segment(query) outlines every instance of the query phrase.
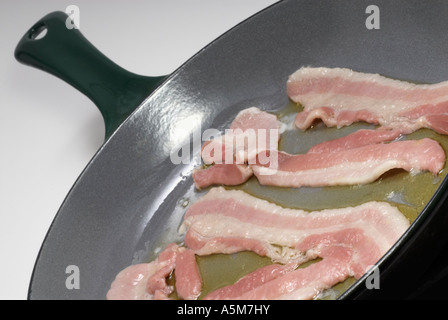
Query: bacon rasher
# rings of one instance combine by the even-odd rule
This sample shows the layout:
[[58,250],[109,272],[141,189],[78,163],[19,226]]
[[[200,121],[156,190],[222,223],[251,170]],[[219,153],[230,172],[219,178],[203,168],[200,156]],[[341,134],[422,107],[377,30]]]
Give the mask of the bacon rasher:
[[106,296],[107,300],[167,300],[174,291],[174,287],[167,284],[167,277],[174,272],[176,276],[176,291],[178,296],[182,299],[189,300],[196,300],[201,293],[202,283],[196,262],[194,252],[184,247],[172,243],[165,248],[153,262],[132,265],[119,272],[112,284]]
[[335,126],[340,127],[349,125],[355,122],[365,122],[389,128],[398,129],[407,134],[422,128],[428,128],[442,134],[448,134],[448,82],[446,81],[435,84],[417,84],[388,78],[377,74],[363,73],[344,68],[315,68],[303,67],[291,75],[287,82],[287,94],[293,101],[301,104],[304,109],[296,116],[295,125],[299,128],[304,130],[310,127],[315,119],[320,119],[329,127]]
[[191,205],[185,216],[181,231],[186,232],[185,239],[185,245],[199,255],[207,255],[215,253],[232,253],[247,250],[253,251],[263,256],[267,256],[276,262],[286,263],[295,262],[302,263],[314,255],[311,247],[305,245],[312,235],[321,235],[344,229],[354,229],[359,230],[370,239],[375,239],[371,244],[369,254],[379,259],[399,238],[409,224],[399,210],[389,204],[381,202],[371,202],[355,207],[308,212],[301,210],[284,208],[268,201],[254,197],[240,190],[227,190],[221,187],[217,187],[210,190],[207,194]]
[[[211,166],[204,168],[196,168],[192,174],[196,188],[202,189],[214,184],[223,185],[238,185],[243,183],[249,179],[253,174],[249,164],[255,162],[255,157],[269,150],[277,150],[278,146],[278,142],[282,128],[282,123],[278,121],[277,116],[254,107],[240,111],[224,135],[217,137],[203,144],[201,152],[201,157],[204,163]],[[265,159],[264,164],[272,165],[270,159]]]
[[429,171],[436,175],[443,169],[446,158],[445,152],[438,142],[428,138],[418,140],[410,140],[366,145],[361,147],[334,152],[310,152],[306,154],[293,155],[277,151],[271,151],[271,157],[278,157],[278,168],[274,170],[261,165],[251,165],[252,169],[260,184],[285,187],[300,187],[307,186],[314,187],[364,184],[373,182],[386,172],[392,169],[402,169],[414,173]]

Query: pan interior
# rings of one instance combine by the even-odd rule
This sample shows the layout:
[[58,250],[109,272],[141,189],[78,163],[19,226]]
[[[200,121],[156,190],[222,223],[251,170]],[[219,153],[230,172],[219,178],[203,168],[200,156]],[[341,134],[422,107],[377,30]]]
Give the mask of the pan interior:
[[[374,182],[364,185],[324,187],[320,188],[305,187],[299,188],[289,188],[266,186],[260,185],[254,176],[242,185],[224,188],[242,190],[256,197],[267,200],[284,207],[311,211],[356,206],[369,201],[383,201],[397,207],[411,223],[415,220],[429,202],[447,174],[447,162],[439,175],[435,177],[432,173],[426,172],[414,174],[398,169],[387,172]],[[220,254],[202,257],[196,257],[203,282],[203,290],[199,299],[203,297],[208,293],[223,286],[232,284],[242,276],[263,266],[272,263],[268,258],[259,256],[251,252],[243,252],[230,255]],[[291,124],[295,116],[303,108],[290,101],[286,106],[270,111],[278,116],[279,120],[288,125],[290,129],[284,132],[281,136],[278,149],[293,154],[300,154],[305,153],[313,146],[319,143],[347,135],[360,129],[371,129],[375,126],[363,123],[358,123],[342,128],[328,128],[322,123],[315,123],[312,128],[305,131],[292,128]],[[170,242],[176,242],[182,244],[182,235],[177,232],[177,228],[181,224],[183,216],[190,204],[209,191],[213,186],[200,191],[195,189],[190,176],[185,176],[187,191],[175,199],[176,205],[170,219],[164,225],[171,226],[169,232],[161,233],[157,245],[146,243],[146,248],[152,248],[138,257],[138,261],[144,260],[149,262],[156,258],[158,252]],[[427,129],[422,129],[399,139],[416,140],[424,138],[430,138],[439,142],[444,150],[448,150],[448,137]],[[351,277],[319,295],[317,299],[335,299],[357,281]],[[200,163],[198,154],[195,154],[196,164]],[[305,267],[315,261],[311,261],[299,267]],[[170,278],[171,283],[175,286],[175,279]],[[224,121],[223,126],[228,125],[229,121]],[[173,293],[172,298],[176,298],[177,294]]]

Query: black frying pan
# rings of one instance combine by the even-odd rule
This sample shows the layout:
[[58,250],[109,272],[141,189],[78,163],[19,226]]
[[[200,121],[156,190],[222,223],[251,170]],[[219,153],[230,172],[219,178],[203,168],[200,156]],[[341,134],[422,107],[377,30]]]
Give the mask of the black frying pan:
[[[97,104],[106,120],[107,140],[78,179],[57,214],[42,246],[33,274],[29,292],[29,299],[103,299],[116,274],[126,266],[154,258],[154,250],[172,241],[181,241],[176,232],[185,209],[180,203],[187,199],[191,202],[201,194],[194,189],[190,173],[195,164],[199,164],[198,145],[191,144],[191,164],[173,164],[169,153],[188,142],[193,132],[211,128],[224,129],[240,110],[253,106],[275,113],[290,105],[285,90],[286,78],[302,65],[351,68],[358,71],[378,73],[395,78],[430,83],[448,80],[448,20],[448,4],[444,1],[376,1],[380,14],[380,29],[368,29],[366,9],[370,2],[357,0],[331,1],[285,1],[277,3],[232,29],[201,51],[168,77],[145,77],[127,72],[101,54],[75,29],[65,29],[66,14],[53,13],[41,19],[22,38],[15,53],[18,60],[56,75],[86,94]],[[448,227],[447,204],[447,181],[443,178],[407,232],[378,264],[381,275],[381,290],[368,290],[362,277],[339,298],[371,298],[408,297],[418,280],[423,276],[446,242],[444,234]],[[80,288],[71,290],[66,288],[67,266],[78,266],[81,277]],[[46,36],[36,41],[36,35],[45,28]],[[323,195],[315,191],[311,196],[319,202]]]

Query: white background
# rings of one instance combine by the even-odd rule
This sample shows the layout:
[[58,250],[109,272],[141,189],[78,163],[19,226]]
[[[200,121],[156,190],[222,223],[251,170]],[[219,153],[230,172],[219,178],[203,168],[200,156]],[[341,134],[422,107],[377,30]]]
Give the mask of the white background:
[[255,13],[276,2],[272,0],[143,0],[122,1],[114,0],[74,0],[70,1],[52,0],[0,0],[0,220],[0,299],[26,300],[28,287],[36,257],[49,226],[68,192],[79,175],[103,143],[104,135],[104,124],[99,112],[90,100],[62,81],[41,71],[20,64],[14,59],[13,52],[20,38],[35,22],[48,13],[58,10],[63,11],[70,5],[77,5],[80,10],[80,30],[96,47],[112,60],[129,71],[148,76],[169,75],[193,55],[224,32]]

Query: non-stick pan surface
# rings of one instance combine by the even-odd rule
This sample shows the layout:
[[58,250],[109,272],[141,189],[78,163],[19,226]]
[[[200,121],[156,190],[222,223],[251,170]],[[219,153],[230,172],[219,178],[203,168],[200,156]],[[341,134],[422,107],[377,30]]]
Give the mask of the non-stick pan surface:
[[[198,155],[200,145],[193,143],[193,132],[200,132],[209,128],[224,129],[241,109],[254,106],[273,112],[284,109],[289,103],[285,88],[287,77],[301,66],[347,67],[358,71],[377,73],[396,78],[418,82],[433,83],[448,79],[447,53],[448,49],[448,6],[446,1],[376,1],[380,20],[379,30],[366,27],[370,2],[357,0],[331,1],[285,1],[278,3],[237,26],[202,50],[169,77],[113,132],[77,181],[58,212],[43,244],[33,274],[29,292],[29,299],[104,299],[111,283],[118,272],[128,265],[153,259],[155,250],[172,241],[181,241],[176,232],[186,207],[181,204],[190,203],[200,195],[194,188],[190,173],[193,167],[200,163]],[[404,297],[415,279],[421,275],[444,242],[440,236],[448,224],[448,219],[444,213],[447,183],[443,180],[432,198],[406,234],[379,264],[381,283],[381,290],[367,290],[361,278],[342,298],[389,297]],[[186,143],[191,147],[191,161],[187,164],[174,164],[169,155]],[[80,272],[80,287],[71,290],[66,286],[68,266],[76,266]]]

